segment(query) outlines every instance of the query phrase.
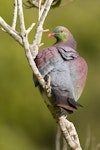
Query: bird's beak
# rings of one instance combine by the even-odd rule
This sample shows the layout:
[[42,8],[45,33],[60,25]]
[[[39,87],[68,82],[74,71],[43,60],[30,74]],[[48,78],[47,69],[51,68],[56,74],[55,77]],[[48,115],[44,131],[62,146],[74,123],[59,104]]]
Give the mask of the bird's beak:
[[54,36],[56,34],[54,32],[50,32],[48,35],[48,37]]

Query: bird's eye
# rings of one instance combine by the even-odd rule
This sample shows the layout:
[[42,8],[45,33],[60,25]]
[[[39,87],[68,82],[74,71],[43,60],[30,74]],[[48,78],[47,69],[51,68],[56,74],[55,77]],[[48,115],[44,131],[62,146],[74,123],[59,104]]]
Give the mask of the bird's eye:
[[59,32],[63,33],[65,31],[62,30]]

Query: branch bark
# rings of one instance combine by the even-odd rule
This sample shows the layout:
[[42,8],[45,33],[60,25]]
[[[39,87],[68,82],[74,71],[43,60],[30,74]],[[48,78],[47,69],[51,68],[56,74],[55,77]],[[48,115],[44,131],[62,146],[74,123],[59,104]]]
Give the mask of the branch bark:
[[[38,53],[39,47],[41,44],[41,40],[43,32],[44,32],[43,27],[44,22],[50,9],[53,0],[46,0],[44,4],[44,5],[41,6],[41,2],[40,0],[39,7],[39,11],[37,27],[34,39],[31,45],[28,40],[28,35],[30,31],[31,31],[35,24],[34,22],[27,30],[25,27],[24,15],[23,13],[22,0],[14,0],[14,13],[13,19],[12,26],[10,26],[6,23],[2,17],[0,17],[0,24],[3,29],[10,35],[24,48],[27,59],[30,66],[33,72],[37,78],[40,84],[48,96],[50,105],[45,101],[46,104],[48,108],[58,124],[59,124],[60,128],[65,139],[69,146],[74,150],[82,150],[81,146],[80,145],[77,133],[73,124],[69,121],[67,119],[65,116],[60,116],[59,112],[59,107],[57,107],[50,93],[50,78],[48,78],[48,83],[46,83],[35,64],[34,59]],[[20,32],[18,32],[14,29],[16,28],[17,17],[19,17],[20,28]],[[49,87],[49,91],[48,93],[48,89]]]
[[12,27],[15,31],[17,20],[17,2],[18,1],[14,0],[14,7],[13,18],[12,23]]
[[81,148],[79,140],[78,135],[74,126],[74,124],[66,119],[66,116],[63,116],[59,117],[59,124],[62,132],[64,136],[66,141],[68,144],[69,146],[70,144],[70,147],[74,150],[82,150],[82,148]]

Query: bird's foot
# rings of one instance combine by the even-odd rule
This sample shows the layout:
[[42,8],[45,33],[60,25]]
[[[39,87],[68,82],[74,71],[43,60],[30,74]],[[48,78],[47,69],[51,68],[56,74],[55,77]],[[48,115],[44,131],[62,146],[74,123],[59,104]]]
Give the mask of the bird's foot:
[[51,87],[50,82],[51,80],[50,75],[47,75],[46,78],[46,86],[45,87],[48,97],[51,97]]

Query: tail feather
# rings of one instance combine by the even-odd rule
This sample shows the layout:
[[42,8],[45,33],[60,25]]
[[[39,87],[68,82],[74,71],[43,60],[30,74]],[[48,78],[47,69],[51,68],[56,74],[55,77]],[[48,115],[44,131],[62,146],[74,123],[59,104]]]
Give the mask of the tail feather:
[[70,106],[75,107],[73,108],[77,109],[77,107],[84,107],[73,99],[69,98],[67,100]]
[[57,91],[59,90],[53,90],[52,93],[54,95],[57,106],[59,106],[60,107],[62,112],[63,112],[63,110],[69,113],[73,113],[73,110],[74,112],[77,108],[78,107],[82,107],[82,105],[75,101],[73,98],[67,97],[66,93],[68,92],[60,91],[61,90]]
[[[65,104],[60,104],[62,103],[58,104],[57,105],[62,108],[62,112],[64,110],[65,110],[69,113],[73,113],[73,110],[74,112],[77,108],[78,107],[83,107],[81,104],[77,103],[74,99],[68,98],[66,101],[68,102]],[[65,112],[66,111],[64,111],[64,112]]]

